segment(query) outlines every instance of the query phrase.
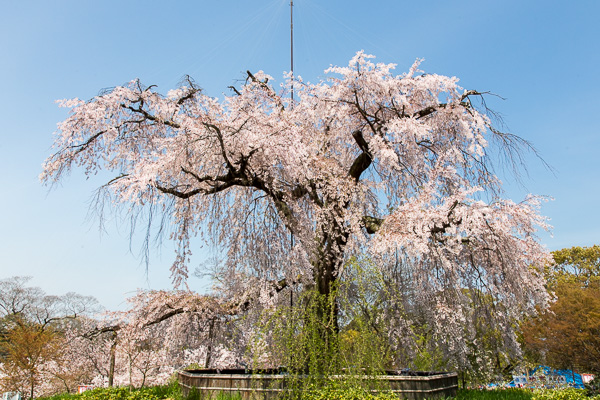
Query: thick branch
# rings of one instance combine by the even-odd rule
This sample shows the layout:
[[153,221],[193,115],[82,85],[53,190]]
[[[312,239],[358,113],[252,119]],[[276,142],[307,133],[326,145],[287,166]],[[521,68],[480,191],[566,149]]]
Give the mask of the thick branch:
[[134,107],[123,104],[120,106],[133,112],[140,114],[145,118],[148,120],[155,122],[159,122],[170,127],[178,129],[182,127],[177,123],[169,120],[160,120],[145,110],[140,107],[141,108],[134,108]]
[[385,220],[380,218],[369,216],[363,216],[362,219],[363,225],[364,223],[365,228],[369,234],[375,234],[381,227],[384,221]]
[[156,183],[155,187],[160,191],[163,193],[170,194],[179,198],[183,199],[187,199],[196,195],[200,193],[205,192],[201,189],[195,189],[187,192],[183,192],[178,190],[174,188],[170,188],[164,187]]
[[[226,314],[231,315],[236,315],[240,313],[248,310],[256,299],[255,297],[247,296],[243,296],[243,300],[239,302],[233,302],[224,308],[230,311]],[[273,290],[270,295],[270,297],[280,292],[289,286],[290,286],[285,278],[278,281],[273,281],[271,282]]]
[[176,308],[168,312],[153,320],[148,322],[143,325],[144,327],[148,327],[157,324],[166,320],[174,316],[181,314],[185,312],[184,308]]
[[455,208],[459,205],[459,201],[455,201],[449,209],[448,214],[447,212],[448,222],[444,222],[441,226],[436,225],[435,224],[433,228],[431,228],[431,232],[432,234],[441,233],[445,233],[446,229],[452,226],[453,225],[460,225],[462,222],[462,218],[455,220],[452,215]]
[[441,108],[444,108],[448,105],[444,103],[441,103],[435,106],[430,106],[420,110],[414,113],[412,116],[418,119],[429,115],[437,111]]
[[106,133],[106,129],[102,131],[98,132],[90,137],[83,143],[75,145],[72,145],[68,146],[68,149],[76,149],[76,153],[78,153],[84,150],[93,142],[99,137],[105,133]]
[[[224,316],[225,315],[236,315],[246,311],[252,306],[257,297],[247,293],[241,300],[233,301],[222,303],[215,299],[211,305],[213,314]],[[149,321],[148,321],[141,326],[145,328],[158,324],[180,314],[189,313],[208,314],[206,307],[201,307],[192,309],[181,307],[172,308],[168,311]],[[116,333],[124,327],[119,324],[94,329],[85,333],[83,337],[89,339],[104,333],[112,332]],[[280,280],[271,282],[273,290],[270,295],[271,297],[290,286],[285,278]],[[253,286],[251,289],[255,289]]]
[[119,325],[113,325],[104,327],[100,328],[97,328],[87,332],[81,336],[87,339],[90,339],[104,333],[112,332],[115,333],[119,331],[122,327]]
[[362,151],[352,164],[348,173],[356,182],[358,182],[362,173],[369,168],[372,162],[373,158],[371,152],[369,151],[368,144],[365,139],[361,131],[357,130],[352,133],[352,135],[359,147]]

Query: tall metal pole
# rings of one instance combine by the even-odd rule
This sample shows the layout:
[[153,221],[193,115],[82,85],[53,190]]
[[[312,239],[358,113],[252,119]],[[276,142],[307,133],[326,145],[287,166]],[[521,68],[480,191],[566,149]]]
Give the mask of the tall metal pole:
[[291,94],[292,106],[293,108],[294,94],[294,72],[293,49],[293,0],[290,0],[290,54],[291,76]]
[[[294,100],[294,85],[293,87],[294,79],[294,73],[293,50],[293,0],[290,0],[290,56],[291,78],[291,108],[293,108]],[[293,287],[294,286],[290,285],[290,319],[293,318]],[[292,231],[290,234],[291,243],[292,251],[294,246],[294,236]],[[291,321],[291,326],[293,330],[293,324]]]

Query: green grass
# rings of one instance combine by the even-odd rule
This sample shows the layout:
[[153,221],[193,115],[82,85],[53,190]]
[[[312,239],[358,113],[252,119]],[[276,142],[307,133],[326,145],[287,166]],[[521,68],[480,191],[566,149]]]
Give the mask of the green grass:
[[[43,398],[39,400],[162,400],[167,399],[172,400],[203,400],[198,392],[193,393],[186,399],[182,395],[181,391],[177,382],[172,382],[167,385],[130,390],[126,387],[112,388],[99,388],[79,394],[62,394]],[[533,391],[525,389],[498,389],[494,390],[459,390],[455,399],[460,400],[600,400],[600,395],[592,397],[587,397],[584,390],[569,389],[565,390],[539,390]],[[398,399],[395,396],[383,393],[378,395],[367,394],[363,391],[350,389],[333,391],[325,389],[311,392],[302,398],[308,400],[387,400]],[[241,396],[237,394],[218,394],[215,400],[240,400]]]

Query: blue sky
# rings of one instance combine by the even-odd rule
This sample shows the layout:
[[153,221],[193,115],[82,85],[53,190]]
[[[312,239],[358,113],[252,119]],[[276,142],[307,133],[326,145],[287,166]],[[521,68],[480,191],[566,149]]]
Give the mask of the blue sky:
[[[221,96],[248,71],[263,70],[281,81],[282,73],[289,70],[289,0],[156,1],[82,1],[0,0],[0,242],[0,279],[16,275],[31,275],[32,283],[55,295],[71,291],[94,296],[108,309],[124,308],[124,299],[138,288],[168,288],[173,249],[168,242],[152,254],[148,271],[139,256],[139,239],[130,244],[128,225],[116,218],[109,220],[103,233],[98,230],[98,220],[88,216],[88,205],[94,189],[102,182],[102,176],[86,179],[77,171],[52,191],[37,182],[43,160],[50,154],[53,130],[67,114],[53,103],[57,99],[77,97],[87,99],[104,89],[138,78],[147,85],[156,84],[164,94],[189,73],[208,95]],[[550,171],[532,156],[527,156],[529,169],[521,185],[505,174],[507,196],[518,202],[529,192],[554,197],[542,210],[554,226],[553,236],[540,235],[549,250],[600,243],[599,176],[600,125],[596,98],[600,90],[600,23],[600,1],[431,1],[426,3],[397,0],[372,1],[294,0],[295,73],[315,82],[329,65],[344,65],[360,49],[377,56],[377,61],[398,63],[397,73],[405,72],[416,58],[425,58],[422,68],[427,72],[460,77],[463,88],[496,92],[506,100],[490,99],[490,106],[502,114],[508,129],[532,142],[555,171]],[[207,257],[207,250],[197,247],[192,269]],[[203,291],[208,284],[191,277],[190,287]]]

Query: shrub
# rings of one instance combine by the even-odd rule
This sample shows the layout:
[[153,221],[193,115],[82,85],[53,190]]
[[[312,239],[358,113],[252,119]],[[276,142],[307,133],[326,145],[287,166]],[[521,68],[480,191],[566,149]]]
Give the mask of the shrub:
[[570,389],[554,390],[536,390],[533,395],[532,400],[600,400],[600,394],[592,397],[588,397],[585,389]]
[[99,388],[87,391],[81,394],[61,394],[49,397],[41,398],[39,400],[160,400],[164,399],[177,400],[183,400],[180,388],[177,382],[172,382],[167,385],[141,388],[142,389],[131,389],[127,387]]

